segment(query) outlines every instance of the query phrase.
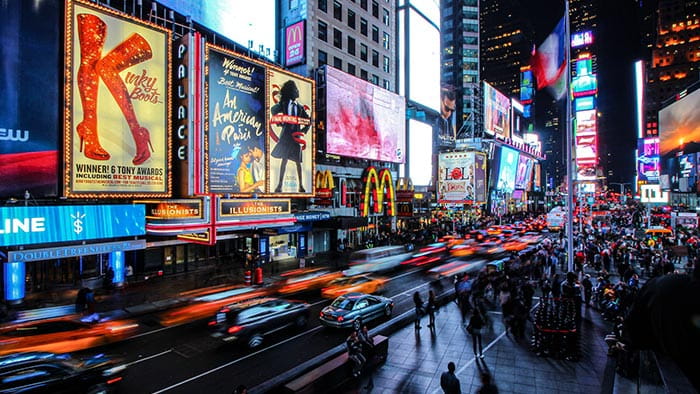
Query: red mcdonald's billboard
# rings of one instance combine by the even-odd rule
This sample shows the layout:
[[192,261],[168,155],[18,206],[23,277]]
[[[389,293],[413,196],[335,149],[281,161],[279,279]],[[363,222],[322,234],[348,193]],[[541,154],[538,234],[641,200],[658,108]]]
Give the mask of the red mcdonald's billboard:
[[305,58],[305,20],[303,20],[286,27],[285,32],[285,64],[287,67],[303,63]]
[[370,196],[372,197],[374,209],[372,213],[381,213],[385,197],[387,204],[387,215],[392,216],[396,216],[396,209],[394,185],[391,173],[389,169],[383,169],[378,172],[375,167],[371,166],[366,169],[362,180],[364,184],[362,191],[360,206],[360,215],[365,217],[369,216],[370,204]]

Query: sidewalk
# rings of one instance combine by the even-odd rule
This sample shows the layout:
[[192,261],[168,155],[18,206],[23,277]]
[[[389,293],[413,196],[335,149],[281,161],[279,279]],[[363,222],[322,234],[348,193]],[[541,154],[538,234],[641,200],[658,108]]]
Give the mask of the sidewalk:
[[597,312],[591,308],[585,309],[583,313],[581,344],[581,359],[575,362],[539,357],[529,350],[531,334],[528,328],[526,339],[519,343],[504,333],[500,312],[488,312],[494,322],[494,331],[483,335],[484,361],[475,359],[472,350],[472,340],[462,324],[459,308],[453,301],[442,308],[436,318],[437,329],[433,335],[427,327],[427,317],[423,319],[422,329],[416,334],[412,323],[389,336],[390,348],[387,362],[372,373],[374,387],[370,389],[365,388],[371,379],[366,375],[342,393],[441,393],[440,378],[450,360],[456,364],[456,375],[460,381],[462,393],[474,393],[480,386],[480,370],[489,370],[500,393],[600,393],[604,383],[607,358],[607,346],[602,338],[609,332],[608,323],[602,320]]

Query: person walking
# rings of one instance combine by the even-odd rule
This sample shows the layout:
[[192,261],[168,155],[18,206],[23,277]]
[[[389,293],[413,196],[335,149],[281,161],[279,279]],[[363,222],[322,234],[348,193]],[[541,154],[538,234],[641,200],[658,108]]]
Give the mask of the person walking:
[[415,315],[414,326],[415,330],[421,330],[420,321],[424,313],[424,309],[423,302],[420,296],[419,292],[415,291],[417,292],[414,292],[413,299],[415,307]]
[[460,394],[461,392],[459,379],[455,376],[455,364],[452,362],[448,362],[448,371],[442,373],[440,380],[440,385],[442,389],[445,394]]
[[435,327],[435,313],[437,309],[437,305],[434,291],[430,289],[427,304],[427,312],[429,316],[429,322],[428,327],[432,329],[436,328]]
[[471,317],[468,325],[467,330],[472,337],[474,355],[480,358],[484,358],[483,354],[482,343],[482,338],[481,331],[484,325],[485,321],[483,314],[482,306],[477,302],[473,309],[473,313]]

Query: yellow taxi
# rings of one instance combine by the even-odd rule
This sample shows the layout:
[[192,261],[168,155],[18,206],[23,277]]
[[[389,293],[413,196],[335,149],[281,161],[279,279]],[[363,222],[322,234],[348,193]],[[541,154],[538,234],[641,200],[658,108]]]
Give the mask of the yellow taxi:
[[272,285],[280,295],[284,295],[321,289],[332,281],[343,276],[341,272],[330,271],[328,268],[302,268],[284,273],[281,280]]
[[387,279],[382,277],[371,277],[367,275],[359,275],[355,276],[338,278],[329,283],[327,287],[323,288],[321,292],[322,297],[327,298],[336,298],[342,295],[355,292],[368,294],[381,292],[386,284]]

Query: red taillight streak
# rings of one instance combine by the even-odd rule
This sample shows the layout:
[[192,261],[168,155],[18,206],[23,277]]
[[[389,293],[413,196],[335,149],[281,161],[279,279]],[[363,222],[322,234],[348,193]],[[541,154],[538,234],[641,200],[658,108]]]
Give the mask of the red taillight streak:
[[342,322],[344,320],[343,316],[338,316],[337,319],[338,322]]
[[215,321],[209,321],[208,324],[210,326],[214,326],[218,323]]
[[242,330],[244,328],[240,326],[231,326],[233,327],[229,327],[227,331],[228,331],[229,334],[233,334],[238,332]]
[[120,381],[124,378],[120,377],[116,377],[111,379],[106,382],[108,384],[112,384]]

